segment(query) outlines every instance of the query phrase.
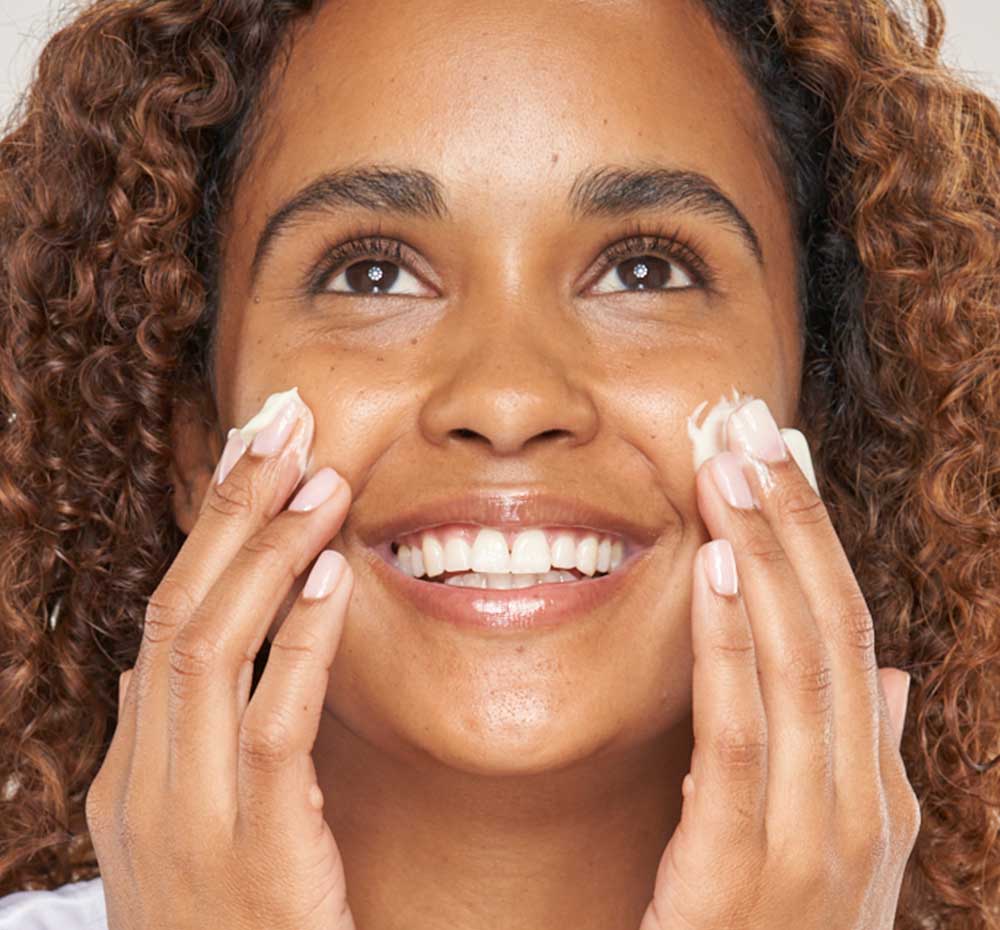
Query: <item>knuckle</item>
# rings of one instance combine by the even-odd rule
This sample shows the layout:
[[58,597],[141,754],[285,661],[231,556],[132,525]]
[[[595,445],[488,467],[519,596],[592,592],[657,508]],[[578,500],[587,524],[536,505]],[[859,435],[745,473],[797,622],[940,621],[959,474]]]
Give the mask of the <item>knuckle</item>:
[[177,580],[165,577],[147,601],[143,627],[143,639],[149,643],[156,644],[169,641],[193,613],[197,606],[193,594],[185,584]]
[[223,517],[236,517],[252,511],[257,507],[259,495],[251,475],[241,470],[234,468],[223,484],[217,485],[207,499],[206,507]]
[[765,730],[761,727],[750,724],[727,726],[718,732],[712,740],[712,753],[722,766],[731,771],[742,771],[753,774],[759,772],[766,765],[767,753],[767,739]]
[[764,566],[777,565],[787,562],[787,557],[782,546],[774,536],[769,533],[755,532],[749,537],[741,548],[741,555],[753,562],[760,563]]
[[789,487],[785,485],[777,496],[776,507],[778,517],[781,521],[800,526],[810,526],[819,525],[829,522],[829,516],[825,505],[821,498],[807,485],[796,485]]
[[855,591],[848,595],[835,612],[831,629],[839,632],[842,642],[853,651],[860,654],[867,664],[874,664],[875,637],[873,620],[866,601],[860,592]]
[[209,639],[193,625],[189,624],[175,638],[169,654],[169,665],[171,678],[185,680],[202,678],[209,674],[217,667],[221,651],[220,644]]
[[818,655],[812,652],[796,651],[791,654],[786,664],[786,674],[791,685],[796,691],[810,698],[810,702],[819,714],[832,710],[833,688],[832,670],[824,655]]
[[284,584],[287,589],[296,580],[296,562],[300,557],[299,551],[302,545],[301,530],[298,535],[293,535],[292,530],[287,523],[277,521],[256,532],[244,542],[241,557],[249,566],[258,566],[262,561],[266,566],[274,584]]
[[912,849],[920,832],[922,817],[919,799],[907,781],[898,794],[899,796],[893,805],[892,812],[893,833],[908,849]]
[[314,630],[306,629],[289,630],[286,621],[270,644],[271,654],[278,653],[281,657],[284,664],[299,665],[307,664],[319,653],[322,643],[321,637]]
[[747,629],[738,629],[724,628],[714,630],[709,639],[709,649],[713,660],[729,665],[741,667],[756,666],[756,653],[752,633]]
[[247,539],[244,545],[244,550],[248,553],[262,556],[269,560],[275,557],[279,557],[284,555],[285,550],[282,544],[283,541],[271,526],[266,529],[259,531]]
[[286,766],[295,753],[295,746],[291,729],[281,717],[273,714],[261,722],[245,724],[241,727],[239,737],[239,747],[241,754],[247,765],[256,770],[264,772],[274,772]]

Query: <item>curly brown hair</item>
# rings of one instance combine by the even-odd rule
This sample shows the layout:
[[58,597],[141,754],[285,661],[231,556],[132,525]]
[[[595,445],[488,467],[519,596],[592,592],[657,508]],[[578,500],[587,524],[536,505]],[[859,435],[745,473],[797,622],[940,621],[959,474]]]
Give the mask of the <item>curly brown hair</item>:
[[[316,13],[317,0],[101,0],[87,5],[49,41],[0,141],[0,760],[0,893],[50,887],[99,875],[83,812],[86,793],[107,749],[116,723],[118,674],[135,663],[148,598],[185,540],[171,515],[170,425],[175,402],[215,391],[213,343],[217,313],[220,221],[251,154],[294,20]],[[798,223],[800,305],[806,325],[801,419],[811,440],[820,488],[875,620],[877,661],[912,673],[902,752],[922,813],[921,830],[904,878],[896,923],[898,930],[1000,927],[1000,769],[987,763],[1000,749],[1000,305],[1000,113],[994,103],[939,60],[945,20],[938,0],[893,5],[887,0],[701,0],[771,114],[771,145]],[[264,642],[253,685],[267,660]]]

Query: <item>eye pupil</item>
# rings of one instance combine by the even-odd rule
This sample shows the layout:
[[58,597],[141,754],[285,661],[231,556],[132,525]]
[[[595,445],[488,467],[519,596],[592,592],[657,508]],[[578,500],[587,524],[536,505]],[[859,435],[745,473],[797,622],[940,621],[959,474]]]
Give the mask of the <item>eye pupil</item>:
[[367,260],[355,263],[347,268],[345,272],[345,278],[350,288],[357,293],[378,293],[391,287],[398,276],[399,269],[393,262]]
[[633,289],[660,288],[670,280],[670,264],[662,259],[647,255],[629,259],[618,264],[618,277],[622,284]]

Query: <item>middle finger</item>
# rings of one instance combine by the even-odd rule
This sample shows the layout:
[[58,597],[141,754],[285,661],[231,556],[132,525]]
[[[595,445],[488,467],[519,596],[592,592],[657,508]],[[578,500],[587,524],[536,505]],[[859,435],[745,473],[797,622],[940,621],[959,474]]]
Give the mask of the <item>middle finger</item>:
[[755,507],[741,457],[728,450],[714,456],[699,469],[696,480],[699,509],[712,537],[729,539],[733,547],[743,598],[752,628],[768,731],[768,774],[766,818],[769,846],[800,847],[802,835],[819,838],[827,835],[835,801],[832,752],[832,692],[828,653],[794,570],[763,514]]

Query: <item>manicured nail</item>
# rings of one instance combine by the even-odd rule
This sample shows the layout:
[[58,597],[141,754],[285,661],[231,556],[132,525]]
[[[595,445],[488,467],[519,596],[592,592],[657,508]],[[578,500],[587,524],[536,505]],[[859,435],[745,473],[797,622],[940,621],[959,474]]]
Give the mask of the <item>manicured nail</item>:
[[246,446],[239,430],[232,428],[229,433],[217,470],[216,485],[221,484],[228,475],[233,467],[246,451]]
[[321,599],[329,595],[334,589],[344,570],[346,563],[344,557],[335,550],[324,550],[317,559],[302,591],[302,598],[312,600]]
[[740,509],[751,509],[755,506],[749,484],[743,472],[741,458],[733,452],[725,451],[713,457],[710,461],[709,467],[713,479],[721,494],[731,506]]
[[782,461],[788,457],[784,442],[776,423],[765,401],[758,398],[745,404],[731,414],[727,422],[727,436],[734,436],[738,445],[748,454],[768,462]]
[[709,583],[717,595],[729,597],[736,595],[738,591],[738,578],[734,554],[731,543],[725,539],[716,539],[705,545],[703,551],[704,566]]
[[307,512],[314,509],[326,501],[334,492],[342,480],[337,472],[331,467],[323,467],[313,475],[305,485],[301,488],[288,506],[288,510],[298,512]]
[[303,406],[297,401],[295,396],[288,394],[280,407],[274,414],[273,419],[256,434],[250,446],[250,453],[257,456],[268,456],[276,454],[283,448],[291,433],[296,422],[302,414]]
[[905,725],[905,717],[908,700],[911,675],[899,669],[893,669],[897,673],[890,677],[883,674],[883,686],[889,707],[898,744],[901,740],[902,734]]

